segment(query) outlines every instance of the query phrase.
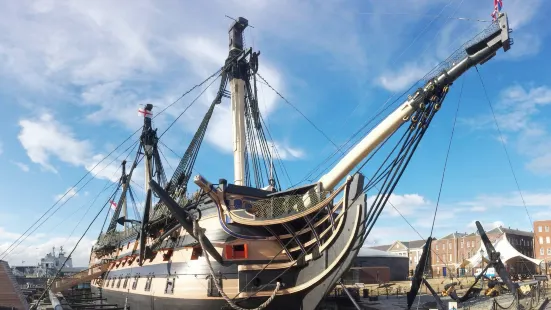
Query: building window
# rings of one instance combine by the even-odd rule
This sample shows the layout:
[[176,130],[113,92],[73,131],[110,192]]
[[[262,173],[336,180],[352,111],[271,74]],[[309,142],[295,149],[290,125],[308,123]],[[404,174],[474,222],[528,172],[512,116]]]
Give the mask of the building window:
[[542,232],[542,226],[538,226],[538,231],[541,232]]
[[471,241],[471,247],[475,248],[473,247],[475,247],[475,242],[473,241]]
[[547,244],[551,243],[551,240],[549,236],[546,237],[546,242]]
[[436,262],[439,263],[439,256],[436,256]]
[[549,232],[549,226],[545,226],[545,232]]
[[448,249],[452,249],[452,244],[450,243],[448,243]]
[[464,240],[461,240],[460,244],[460,248],[463,248],[464,244]]
[[470,246],[470,242],[468,240],[467,242],[467,248],[471,247]]
[[543,244],[543,237],[540,236],[539,239],[539,243],[540,245]]
[[123,289],[126,289],[128,282],[130,276],[127,276],[127,278],[126,276],[123,284]]
[[547,248],[547,255],[551,255],[551,248]]
[[452,254],[449,254],[449,262],[452,262]]
[[440,249],[439,248],[439,245],[437,243],[436,245],[436,250]]

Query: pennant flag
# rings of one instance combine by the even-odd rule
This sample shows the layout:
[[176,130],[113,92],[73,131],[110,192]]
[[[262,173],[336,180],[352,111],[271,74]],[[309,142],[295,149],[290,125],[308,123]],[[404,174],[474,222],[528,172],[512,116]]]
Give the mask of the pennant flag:
[[116,210],[117,204],[113,201],[111,199],[110,203],[111,209]]
[[501,11],[503,5],[502,0],[494,0],[494,10],[491,15],[494,21],[496,20],[498,16],[500,11]]

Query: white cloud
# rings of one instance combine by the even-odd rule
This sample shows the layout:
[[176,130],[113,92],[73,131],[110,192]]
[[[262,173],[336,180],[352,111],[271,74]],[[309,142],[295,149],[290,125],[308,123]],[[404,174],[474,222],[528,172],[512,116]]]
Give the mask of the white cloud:
[[531,160],[526,166],[528,169],[538,174],[550,174],[551,172],[551,154],[547,153],[549,154],[544,154],[540,156],[538,156]]
[[469,210],[475,212],[485,212],[487,209],[487,207],[481,206],[474,206],[469,209]]
[[[8,231],[2,227],[0,227],[0,240],[5,240],[12,241],[17,239],[18,237],[19,239],[20,234]],[[1,253],[4,251],[2,250],[0,253]]]
[[[509,207],[524,207],[523,202],[518,191],[514,191],[514,192],[489,195],[489,194],[479,196],[472,200],[460,202],[458,205],[468,207],[472,209],[475,208],[481,209],[482,208],[491,209]],[[524,201],[527,207],[551,207],[551,194],[544,192],[530,192],[524,191],[523,194]]]
[[[385,207],[384,213],[394,217],[400,216],[398,211],[403,215],[409,215],[417,213],[420,209],[424,209],[430,204],[424,197],[418,194],[405,194],[401,195],[397,194],[391,194]],[[375,196],[369,196],[367,203],[370,207],[375,199]],[[383,199],[383,197],[380,198]]]
[[37,163],[49,171],[58,172],[50,162],[52,157],[54,157],[70,165],[83,167],[89,171],[93,170],[93,174],[97,173],[97,177],[114,181],[119,178],[113,175],[118,168],[118,164],[114,164],[112,159],[108,158],[98,165],[97,164],[104,156],[100,154],[93,155],[93,147],[89,141],[77,139],[71,130],[66,126],[56,121],[51,114],[43,114],[39,118],[33,119],[23,119],[18,122],[21,128],[18,138],[32,162]]
[[[551,158],[548,153],[551,153],[551,147],[548,142],[551,138],[550,130],[551,128],[546,122],[539,120],[538,116],[542,114],[547,114],[551,105],[551,87],[546,85],[522,85],[516,84],[503,89],[500,94],[499,100],[495,106],[496,118],[503,135],[507,144],[513,146],[521,154],[526,156],[528,160],[525,167],[534,173],[546,175],[551,174]],[[463,123],[473,129],[482,130],[491,130],[495,132],[495,122],[492,115],[480,115],[469,119],[463,120]],[[498,136],[497,141],[501,142]]]
[[78,195],[78,194],[75,187],[69,187],[65,192],[61,194],[55,195],[54,200],[55,201],[57,202],[59,200],[61,204],[62,203],[73,197],[79,196]]
[[[220,67],[221,59],[227,58],[227,48],[226,44],[216,43],[204,37],[194,37],[183,39],[178,44],[180,50],[182,50],[182,56],[192,63],[192,67],[198,76],[206,76]],[[209,129],[206,135],[206,140],[212,143],[219,149],[227,153],[233,152],[232,127],[232,117],[229,99],[225,104],[217,106],[209,124]],[[262,64],[259,72],[273,87],[281,92],[285,92],[280,73],[271,65],[269,61],[262,59]],[[271,113],[275,110],[278,97],[273,91],[269,90],[262,92],[258,92],[259,109],[265,119],[268,119]],[[300,158],[304,156],[304,151],[281,142],[275,141],[275,145],[281,158],[285,159]],[[213,85],[204,104],[209,104],[215,97],[219,82],[217,81]],[[188,129],[195,130],[196,126],[200,121],[199,117],[198,119],[188,124],[193,125]]]
[[519,152],[528,156],[529,160],[525,167],[537,174],[551,174],[551,158],[549,155],[551,148],[548,142],[551,137],[549,124],[537,120],[537,115],[546,111],[551,103],[551,88],[547,86],[533,86],[528,88],[518,85],[514,85],[504,90],[501,95],[501,100],[498,107],[498,121],[503,130],[517,133],[515,145]]
[[[373,228],[364,245],[368,247],[379,245],[388,245],[393,243],[394,241],[399,240],[403,241],[418,240],[422,238],[410,227],[403,221],[403,226],[400,222],[398,225],[385,225],[377,223]],[[423,229],[416,228],[423,238],[428,238],[429,232]]]
[[506,6],[503,11],[510,12],[508,16],[510,27],[515,30],[522,28],[532,20],[539,11],[540,6],[544,3],[543,0],[510,0],[503,4]]
[[[114,121],[129,129],[139,128],[141,121],[136,112],[137,105],[148,103],[163,107],[174,99],[165,94],[175,95],[209,75],[223,65],[228,52],[227,41],[227,19],[207,19],[215,22],[207,28],[197,29],[196,24],[204,23],[205,18],[198,19],[188,8],[183,10],[177,5],[168,5],[142,0],[131,6],[98,2],[92,4],[74,3],[68,4],[53,2],[46,5],[10,5],[11,16],[22,16],[9,21],[10,29],[26,29],[17,35],[7,34],[0,38],[0,46],[18,46],[16,50],[6,48],[4,52],[8,59],[14,59],[13,65],[24,67],[35,74],[22,76],[20,81],[26,88],[42,85],[41,89],[50,89],[60,84],[62,92],[70,92],[70,86],[75,85],[81,93],[71,95],[77,105],[83,105],[92,110],[86,117],[88,121],[99,124]],[[231,152],[231,120],[228,100],[216,108],[206,140],[225,152]],[[260,71],[276,89],[285,92],[279,73],[266,57],[262,54]],[[194,118],[181,122],[186,131],[194,133],[210,100],[205,100],[188,111]],[[265,118],[275,110],[276,95],[268,90],[260,100],[260,107]],[[183,109],[195,94],[192,93],[165,115],[156,119],[161,128]],[[283,158],[301,158],[305,152],[288,143],[276,142]],[[56,147],[48,148],[41,146],[42,153],[32,153],[32,160],[51,170],[55,170],[46,158]],[[251,21],[267,13],[248,8]],[[10,67],[8,74],[17,75],[23,71],[16,67]],[[76,149],[93,149],[84,140]],[[30,34],[41,47],[28,43]],[[210,93],[211,101],[218,83],[214,83]],[[246,35],[250,34],[254,28],[248,28]],[[64,157],[63,162],[75,162]],[[85,35],[88,40],[80,40]],[[59,153],[50,155],[59,157]],[[162,10],[163,18],[159,19]],[[281,13],[287,12],[282,8]]]
[[28,172],[30,171],[30,167],[26,164],[19,162],[13,162],[13,164],[17,166],[19,168],[24,172]]
[[383,73],[379,78],[379,82],[382,87],[388,90],[393,92],[403,90],[408,88],[420,79],[425,76],[428,72],[435,65],[421,65],[417,63],[408,63],[396,71]]
[[[495,228],[500,227],[506,227],[506,225],[501,221],[495,221],[491,222],[481,222],[481,224],[484,230],[487,232]],[[476,222],[477,221],[473,221],[468,224],[467,228],[474,231],[477,231]]]
[[[23,265],[32,265],[37,264],[42,257],[51,252],[53,247],[56,247],[56,253],[62,245],[64,248],[65,255],[68,255],[73,248],[80,237],[73,237],[69,238],[62,236],[35,234],[26,240],[26,246],[22,245],[16,248],[5,258],[11,266]],[[88,266],[89,257],[93,240],[88,237],[84,237],[72,255],[73,267],[84,267]],[[7,232],[0,226],[0,231],[4,238],[0,239],[0,253],[4,252],[19,235],[15,233]],[[8,241],[1,242],[2,239]],[[9,238],[5,239],[6,234]]]
[[82,164],[91,152],[92,148],[91,144],[85,140],[81,141],[77,140],[68,128],[55,120],[51,114],[43,114],[36,120],[24,119],[19,122],[21,130],[18,136],[20,142],[26,150],[29,157],[33,162],[39,164],[50,171],[58,172],[50,163],[50,157],[54,156],[67,163],[77,166]]
[[527,56],[532,56],[536,55],[541,51],[542,47],[542,40],[540,36],[536,34],[532,33],[519,33],[517,34],[513,33],[514,44],[512,48],[508,52],[503,55],[503,59],[512,60],[518,60],[523,59]]

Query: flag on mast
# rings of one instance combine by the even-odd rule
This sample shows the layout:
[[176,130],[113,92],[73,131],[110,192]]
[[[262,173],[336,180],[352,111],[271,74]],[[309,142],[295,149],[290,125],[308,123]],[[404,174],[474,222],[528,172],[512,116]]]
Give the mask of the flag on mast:
[[148,110],[144,109],[146,108],[141,108],[138,110],[139,114],[139,115],[143,115],[145,117],[151,118],[152,116],[152,112]]
[[494,10],[491,15],[494,21],[496,20],[498,16],[500,11],[501,11],[503,5],[502,0],[494,0]]
[[117,204],[112,200],[110,200],[110,205],[111,209],[116,210],[116,208]]

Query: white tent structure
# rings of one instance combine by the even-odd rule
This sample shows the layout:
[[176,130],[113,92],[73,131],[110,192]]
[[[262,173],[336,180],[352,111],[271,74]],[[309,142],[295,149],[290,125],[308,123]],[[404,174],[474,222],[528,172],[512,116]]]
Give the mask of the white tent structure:
[[[539,266],[543,260],[536,259],[526,256],[519,252],[511,245],[506,237],[506,234],[503,234],[503,236],[492,244],[497,252],[500,252],[500,257],[503,263],[507,265],[507,262],[512,260],[516,258],[522,258],[535,264]],[[475,253],[472,257],[468,259],[472,267],[481,265],[482,258],[481,255],[481,250],[483,250],[485,260],[489,259],[488,258],[488,254],[482,243],[480,247]]]

